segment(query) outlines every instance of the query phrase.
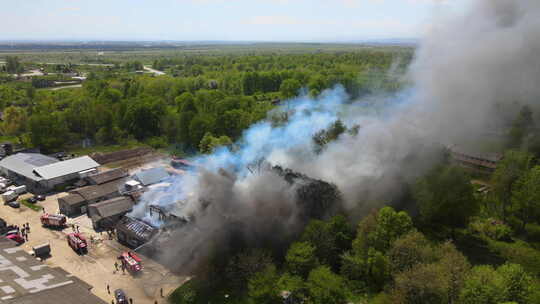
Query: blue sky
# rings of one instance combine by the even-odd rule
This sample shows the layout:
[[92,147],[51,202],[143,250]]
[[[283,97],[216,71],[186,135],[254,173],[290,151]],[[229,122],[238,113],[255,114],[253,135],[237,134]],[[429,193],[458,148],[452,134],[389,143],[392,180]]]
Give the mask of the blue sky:
[[28,39],[51,40],[65,39],[88,40],[193,40],[305,41],[350,41],[368,39],[403,38],[418,38],[434,23],[446,16],[463,12],[467,4],[474,0],[10,0],[3,1],[0,22],[0,40],[23,40]]

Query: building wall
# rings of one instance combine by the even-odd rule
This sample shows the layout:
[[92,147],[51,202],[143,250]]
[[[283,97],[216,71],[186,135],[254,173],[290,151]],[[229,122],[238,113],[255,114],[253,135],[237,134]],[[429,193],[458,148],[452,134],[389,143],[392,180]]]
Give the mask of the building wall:
[[86,213],[87,203],[86,201],[73,205],[71,205],[67,203],[61,198],[59,198],[58,201],[60,212],[60,213],[71,217],[81,215],[85,213]]

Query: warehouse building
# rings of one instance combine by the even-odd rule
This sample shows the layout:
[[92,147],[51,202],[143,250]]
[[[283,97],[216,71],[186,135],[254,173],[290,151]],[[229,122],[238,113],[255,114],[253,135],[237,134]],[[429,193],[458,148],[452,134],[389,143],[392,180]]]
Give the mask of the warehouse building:
[[119,197],[91,205],[89,205],[88,210],[88,214],[92,221],[93,226],[96,231],[113,229],[123,216],[129,212],[133,209],[134,204],[133,200],[129,197],[122,196],[124,197]]
[[58,201],[60,213],[71,217],[86,214],[89,205],[117,197],[121,195],[120,190],[125,182],[124,178],[99,185],[93,185],[84,187],[71,191],[69,195],[59,198]]
[[87,172],[95,169],[100,166],[94,160],[87,156],[72,159],[64,161],[58,161],[57,159],[37,153],[16,153],[18,154],[8,156],[0,161],[0,173],[20,185],[26,185],[29,191],[35,193],[46,193],[74,182],[81,178],[81,172]]
[[121,168],[116,168],[118,169],[114,169],[91,175],[87,177],[88,182],[92,185],[100,185],[109,182],[124,178],[128,176],[128,172]]
[[71,304],[75,303],[80,304],[108,304],[90,292],[93,287],[59,267],[52,268],[36,259],[24,251],[22,247],[18,247],[10,240],[1,238],[0,241],[0,272],[1,276],[0,285],[0,303],[13,304]]

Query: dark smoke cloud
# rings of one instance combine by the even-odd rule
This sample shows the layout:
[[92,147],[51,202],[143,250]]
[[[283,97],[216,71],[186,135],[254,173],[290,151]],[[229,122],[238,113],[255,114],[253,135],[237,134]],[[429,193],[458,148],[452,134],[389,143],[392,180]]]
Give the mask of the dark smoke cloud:
[[[275,127],[269,122],[259,123],[247,130],[236,152],[222,149],[211,155],[199,157],[193,160],[205,170],[178,178],[166,193],[166,200],[156,199],[156,193],[149,193],[132,215],[144,218],[146,205],[158,203],[165,208],[177,210],[196,218],[195,222],[172,233],[171,241],[162,259],[176,266],[189,264],[198,256],[206,255],[213,241],[222,237],[230,230],[241,228],[251,241],[256,242],[270,234],[279,237],[299,229],[297,219],[296,189],[270,169],[252,173],[246,167],[260,159],[336,184],[343,194],[344,208],[350,212],[367,209],[389,202],[401,192],[400,185],[416,177],[430,167],[437,155],[432,153],[437,145],[479,141],[487,133],[504,127],[504,122],[515,114],[517,104],[536,104],[540,99],[540,0],[481,0],[465,15],[436,25],[420,44],[408,75],[413,86],[393,96],[372,96],[351,102],[341,87],[328,91],[315,100],[303,96],[291,101],[291,108],[296,109],[285,126]],[[362,127],[357,135],[343,135],[319,154],[314,152],[311,137],[317,131],[327,127],[339,117],[348,125],[358,124]],[[210,207],[203,209],[202,203],[212,201]]]

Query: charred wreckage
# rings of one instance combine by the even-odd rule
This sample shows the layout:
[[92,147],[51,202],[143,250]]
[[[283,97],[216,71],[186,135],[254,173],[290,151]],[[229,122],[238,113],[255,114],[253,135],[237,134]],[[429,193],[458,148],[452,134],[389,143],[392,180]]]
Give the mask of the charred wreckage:
[[[196,259],[200,248],[215,240],[209,239],[218,235],[221,240],[225,234],[225,239],[246,227],[241,218],[236,218],[234,214],[221,212],[222,206],[218,206],[210,201],[199,201],[200,211],[195,215],[187,215],[174,209],[161,207],[156,204],[150,204],[147,208],[147,214],[158,221],[137,218],[127,215],[116,225],[117,238],[119,242],[144,254],[150,256],[160,255],[163,251],[159,248],[174,248],[180,239],[189,244],[188,253],[184,253],[192,256],[188,260]],[[295,193],[295,221],[302,225],[306,224],[311,219],[323,219],[339,212],[342,205],[342,196],[336,185],[321,180],[315,179],[289,169],[278,166],[270,166],[266,162],[257,164],[257,170],[270,170],[285,180],[290,187],[294,187]],[[219,218],[218,222],[222,223],[221,227],[208,228],[212,220],[211,216]],[[227,178],[235,178],[232,174],[222,169],[219,174]],[[273,225],[281,225],[279,220],[274,220]],[[252,166],[249,172],[256,174]],[[207,233],[210,228],[213,233]]]

